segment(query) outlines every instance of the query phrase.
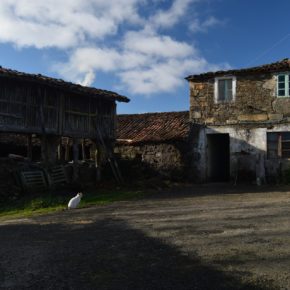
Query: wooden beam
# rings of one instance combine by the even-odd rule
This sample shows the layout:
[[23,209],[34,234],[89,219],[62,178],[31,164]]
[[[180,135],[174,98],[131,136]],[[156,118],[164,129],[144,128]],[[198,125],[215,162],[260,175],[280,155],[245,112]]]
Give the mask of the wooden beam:
[[42,160],[45,164],[48,163],[48,159],[47,140],[47,135],[45,128],[44,109],[44,99],[45,95],[42,95],[42,92],[40,86],[38,89],[38,96],[40,100],[39,112],[40,120],[40,124],[42,136],[41,141],[41,150]]

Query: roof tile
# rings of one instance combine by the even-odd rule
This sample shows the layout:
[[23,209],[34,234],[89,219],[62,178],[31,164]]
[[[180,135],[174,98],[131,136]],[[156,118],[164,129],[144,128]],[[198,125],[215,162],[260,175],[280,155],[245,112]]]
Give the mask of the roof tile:
[[171,140],[184,139],[188,137],[190,125],[189,124],[189,111],[183,111],[181,112],[150,113],[142,114],[136,114],[118,115],[117,118],[118,121],[117,126],[117,141],[120,143],[128,143],[133,144],[147,142],[159,142]]
[[269,64],[248,68],[239,69],[223,71],[209,72],[196,75],[189,75],[188,77],[184,78],[189,81],[201,81],[209,79],[214,77],[228,75],[244,75],[249,74],[268,73],[286,71],[290,71],[290,59],[286,58],[285,59]]
[[0,76],[3,76],[28,81],[32,81],[36,82],[50,86],[57,87],[61,89],[69,90],[70,92],[74,92],[92,96],[108,98],[123,102],[129,102],[129,99],[126,97],[118,94],[114,92],[95,88],[93,87],[87,87],[76,84],[59,79],[49,77],[39,74],[31,74],[5,68],[0,66]]

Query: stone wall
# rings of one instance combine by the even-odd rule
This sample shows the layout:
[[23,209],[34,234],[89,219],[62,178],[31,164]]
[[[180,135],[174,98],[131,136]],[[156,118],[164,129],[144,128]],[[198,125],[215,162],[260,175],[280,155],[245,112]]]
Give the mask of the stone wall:
[[175,175],[179,175],[179,179],[185,177],[185,171],[188,166],[189,162],[188,163],[189,148],[187,142],[175,142],[173,143],[144,144],[138,145],[117,145],[114,150],[115,154],[119,155],[123,159],[136,160],[140,161],[140,165],[143,164],[148,166],[152,169],[157,173],[164,176],[171,177]]
[[190,119],[196,122],[206,124],[233,124],[246,121],[261,122],[271,120],[280,120],[284,118],[290,117],[290,98],[276,98],[276,76],[272,74],[261,74],[263,75],[237,76],[236,89],[236,100],[228,103],[215,103],[214,98],[214,79],[210,79],[207,81],[197,83],[190,80]]
[[276,97],[276,76],[271,73],[267,74],[244,76],[236,76],[236,97],[234,101],[226,103],[216,103],[214,99],[214,78],[203,82],[196,82],[190,81],[190,118],[193,124],[193,128],[194,136],[192,144],[193,152],[192,167],[195,172],[198,181],[207,181],[209,168],[208,159],[207,139],[208,134],[228,134],[230,139],[230,177],[232,181],[243,174],[251,181],[254,182],[258,178],[262,180],[280,180],[284,173],[289,171],[290,165],[290,160],[286,159],[267,159],[267,132],[290,131],[290,98]]

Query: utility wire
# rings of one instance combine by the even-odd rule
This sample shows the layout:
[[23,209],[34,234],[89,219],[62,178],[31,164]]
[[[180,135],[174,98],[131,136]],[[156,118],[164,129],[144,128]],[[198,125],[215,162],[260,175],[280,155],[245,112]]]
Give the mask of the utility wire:
[[251,61],[248,63],[247,63],[246,67],[247,67],[254,62],[259,59],[263,56],[269,52],[274,48],[278,46],[280,44],[290,36],[290,33],[287,34],[279,40],[273,45],[269,48],[264,51],[259,55]]

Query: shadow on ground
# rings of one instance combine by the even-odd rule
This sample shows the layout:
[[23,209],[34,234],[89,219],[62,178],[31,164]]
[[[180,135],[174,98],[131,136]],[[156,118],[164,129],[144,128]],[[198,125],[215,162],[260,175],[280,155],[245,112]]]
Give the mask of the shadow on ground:
[[199,258],[186,256],[171,246],[167,245],[164,241],[146,236],[141,231],[129,227],[126,222],[116,219],[106,219],[88,224],[80,222],[73,224],[51,224],[43,225],[39,224],[7,225],[0,227],[0,289],[177,289],[272,289],[263,285],[243,284],[239,276],[246,273],[236,273],[236,277],[207,265],[203,264]]
[[[165,190],[161,190],[149,196],[148,198],[152,199],[156,198],[157,199],[167,198],[203,196],[221,195],[234,194],[238,194],[261,193],[286,192],[290,192],[290,185],[266,185],[258,186],[254,184],[242,184],[234,185],[230,183],[209,183],[207,184],[191,184],[174,186]],[[147,197],[143,198],[147,200]]]

